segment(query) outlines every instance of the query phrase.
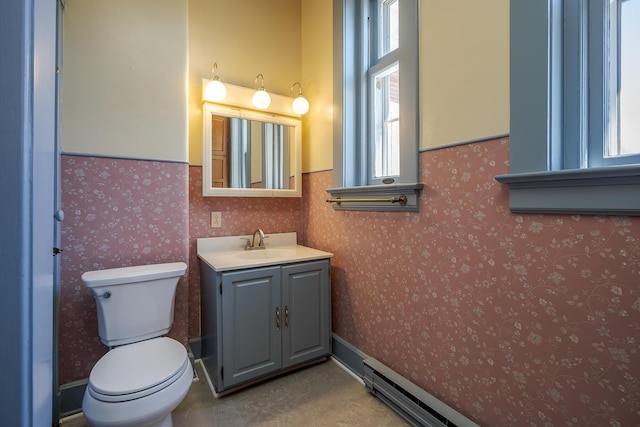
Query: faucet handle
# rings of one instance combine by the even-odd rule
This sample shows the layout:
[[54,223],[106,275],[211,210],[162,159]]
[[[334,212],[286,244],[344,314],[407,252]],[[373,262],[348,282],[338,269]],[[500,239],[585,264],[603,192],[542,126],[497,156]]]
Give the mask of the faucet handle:
[[250,249],[251,247],[251,243],[252,239],[250,238],[244,237],[240,237],[240,239],[245,241],[246,242],[244,248],[246,250]]

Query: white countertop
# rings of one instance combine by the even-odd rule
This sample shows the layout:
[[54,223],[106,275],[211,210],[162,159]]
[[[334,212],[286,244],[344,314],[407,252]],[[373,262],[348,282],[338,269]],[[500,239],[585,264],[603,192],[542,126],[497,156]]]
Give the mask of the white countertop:
[[197,239],[197,256],[216,271],[227,271],[274,265],[278,265],[330,258],[334,254],[327,252],[299,245],[298,246],[296,232],[286,233],[266,234],[264,242],[267,249],[243,250],[246,242],[243,238],[251,238],[251,235],[202,238]]

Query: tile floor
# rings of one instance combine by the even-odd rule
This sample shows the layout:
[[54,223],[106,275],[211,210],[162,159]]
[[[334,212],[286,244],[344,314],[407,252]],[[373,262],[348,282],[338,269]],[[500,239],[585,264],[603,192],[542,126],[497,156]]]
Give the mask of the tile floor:
[[[328,427],[339,426],[395,427],[410,425],[380,401],[367,392],[364,386],[342,368],[337,362],[330,360],[251,387],[218,399],[214,398],[203,374],[201,363],[195,363],[199,380],[194,381],[187,396],[173,413],[174,427],[226,426],[230,427],[243,426],[277,427],[282,426],[324,426]],[[89,425],[81,414],[61,420],[60,425],[64,427],[84,427]]]

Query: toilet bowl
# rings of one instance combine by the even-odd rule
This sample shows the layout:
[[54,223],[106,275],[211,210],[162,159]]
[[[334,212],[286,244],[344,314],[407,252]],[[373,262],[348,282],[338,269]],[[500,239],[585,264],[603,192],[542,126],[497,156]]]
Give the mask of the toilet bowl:
[[91,373],[83,401],[83,409],[85,417],[95,427],[109,426],[164,427],[172,426],[171,413],[183,399],[189,390],[193,377],[193,371],[184,346],[173,339],[162,337],[118,347],[108,352],[94,367]]
[[186,270],[186,263],[172,263],[147,266],[128,267],[83,273],[82,281],[94,294],[98,310],[99,336],[106,345],[113,346],[93,367],[83,399],[82,408],[86,419],[95,427],[172,427],[172,412],[180,403],[186,395],[193,379],[193,370],[186,349],[180,342],[162,335],[169,330],[173,320],[173,300],[178,280]]

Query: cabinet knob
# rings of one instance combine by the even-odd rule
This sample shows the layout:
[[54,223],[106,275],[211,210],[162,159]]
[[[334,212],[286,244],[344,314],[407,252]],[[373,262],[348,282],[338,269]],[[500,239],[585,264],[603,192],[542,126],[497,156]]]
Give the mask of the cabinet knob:
[[279,307],[276,307],[276,331],[279,331],[280,329],[281,318],[280,311]]

